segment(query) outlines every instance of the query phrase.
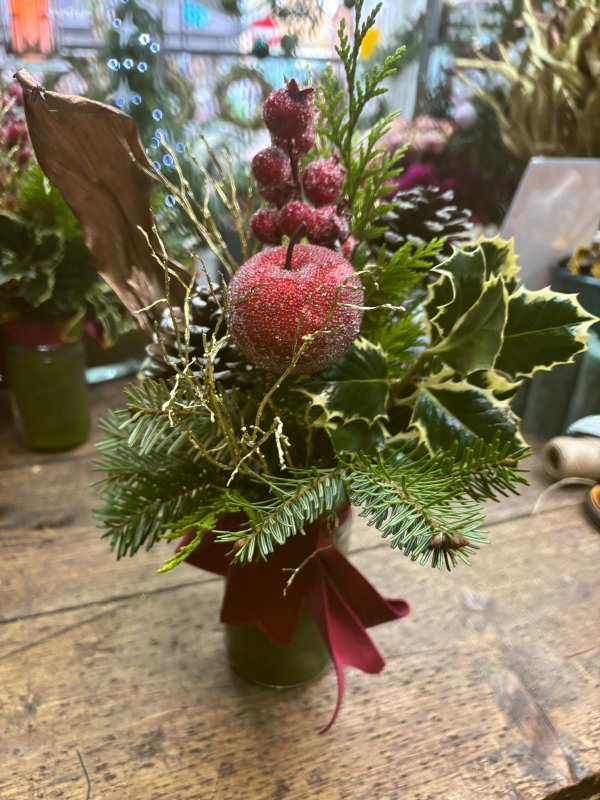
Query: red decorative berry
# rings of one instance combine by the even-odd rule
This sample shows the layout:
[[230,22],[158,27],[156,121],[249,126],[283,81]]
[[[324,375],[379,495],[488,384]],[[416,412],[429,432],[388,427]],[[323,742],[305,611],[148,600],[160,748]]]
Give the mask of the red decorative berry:
[[303,132],[289,140],[273,136],[272,139],[273,144],[287,151],[291,141],[292,151],[295,155],[303,155],[309,152],[314,145],[316,140],[316,131],[314,125],[309,125]]
[[20,166],[25,166],[28,162],[32,156],[33,152],[30,148],[24,147],[19,150],[18,155],[18,161]]
[[294,369],[294,373],[313,373],[332,365],[349,349],[358,333],[363,312],[347,305],[362,306],[364,299],[361,284],[351,265],[338,253],[316,245],[295,244],[293,239],[288,247],[270,248],[259,253],[240,267],[229,284],[228,295],[230,303],[227,313],[227,327],[237,345],[251,363],[269,371],[281,374],[288,368],[294,357],[295,350],[305,342],[304,336],[316,335]]
[[346,172],[337,158],[329,159],[319,159],[314,161],[306,167],[304,174],[304,188],[307,198],[316,205],[322,205],[333,203],[339,196],[343,189]]
[[15,104],[22,107],[24,105],[23,88],[19,83],[15,81],[7,86],[7,94],[10,98],[15,97]]
[[15,120],[8,125],[3,131],[3,136],[4,136],[7,148],[11,148],[18,144],[23,145],[27,143],[29,139],[28,132],[24,121],[19,120]]
[[359,243],[357,238],[352,235],[350,235],[346,241],[342,244],[341,249],[343,255],[347,260],[351,260]]
[[269,244],[281,244],[282,233],[278,223],[278,216],[279,212],[275,209],[269,208],[261,208],[252,215],[251,222],[251,228],[254,235],[259,241]]
[[296,186],[291,182],[274,186],[257,183],[257,188],[260,195],[266,200],[276,205],[280,208],[297,196]]
[[329,245],[333,244],[338,240],[342,242],[348,238],[349,234],[349,228],[348,223],[345,218],[338,214],[337,208],[331,205],[327,205],[314,210],[314,220],[312,229],[309,235],[310,240],[316,244]]
[[291,180],[292,174],[289,154],[283,150],[276,146],[271,146],[257,153],[252,160],[251,165],[253,174],[259,184],[263,185],[278,186]]
[[302,223],[306,223],[307,235],[310,235],[314,222],[314,218],[315,210],[307,204],[301,201],[292,201],[284,206],[279,212],[278,221],[281,232],[292,237]]
[[286,82],[286,87],[275,91],[270,94],[263,105],[263,119],[270,132],[279,139],[288,140],[299,135],[313,122],[314,110],[311,99],[315,91],[313,88],[301,88],[294,78],[293,79]]

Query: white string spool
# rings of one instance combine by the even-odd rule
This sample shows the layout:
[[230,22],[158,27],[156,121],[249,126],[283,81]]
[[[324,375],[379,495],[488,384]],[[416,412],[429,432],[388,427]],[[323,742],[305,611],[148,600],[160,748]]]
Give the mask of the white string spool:
[[547,472],[555,481],[576,477],[600,482],[600,438],[589,436],[576,437],[560,436],[549,441],[543,451],[544,464]]

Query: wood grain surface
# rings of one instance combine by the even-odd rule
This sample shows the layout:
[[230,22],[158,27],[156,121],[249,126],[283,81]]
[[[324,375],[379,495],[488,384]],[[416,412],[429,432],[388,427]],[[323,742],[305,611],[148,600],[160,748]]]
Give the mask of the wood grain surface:
[[[384,594],[408,598],[413,608],[410,617],[371,631],[388,664],[384,672],[374,678],[348,668],[346,698],[340,717],[329,735],[316,736],[333,709],[336,687],[333,671],[301,690],[274,692],[245,684],[228,670],[218,618],[223,581],[184,565],[163,576],[155,571],[169,551],[166,544],[117,564],[90,517],[96,496],[90,487],[93,440],[68,453],[43,456],[23,450],[13,435],[4,397],[0,407],[0,800],[86,800],[87,785],[78,750],[89,774],[92,800],[398,800],[587,800],[600,798],[600,534],[587,520],[581,506],[581,490],[553,495],[534,518],[533,503],[546,484],[538,458],[531,459],[531,485],[521,496],[488,508],[492,544],[477,556],[473,567],[442,574],[415,565],[393,552],[355,516],[351,559]],[[92,389],[95,418],[122,401],[121,382]]]

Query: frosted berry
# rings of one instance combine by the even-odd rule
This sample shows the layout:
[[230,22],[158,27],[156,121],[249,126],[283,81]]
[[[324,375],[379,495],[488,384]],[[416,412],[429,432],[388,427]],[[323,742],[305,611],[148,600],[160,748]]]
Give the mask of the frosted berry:
[[304,174],[304,190],[308,199],[316,205],[325,205],[334,202],[340,195],[343,189],[346,172],[337,158],[329,159],[319,159],[314,161],[306,167]]
[[314,125],[309,125],[303,132],[294,137],[290,140],[282,139],[274,136],[272,139],[273,144],[276,145],[286,151],[288,151],[289,143],[291,143],[293,153],[297,155],[303,155],[309,152],[316,142],[316,131]]
[[228,294],[227,329],[249,362],[266,370],[280,374],[288,368],[294,357],[295,349],[306,341],[303,337],[315,335],[294,369],[295,373],[312,373],[333,365],[352,345],[359,331],[363,312],[348,305],[361,306],[364,301],[361,283],[351,264],[338,253],[316,245],[296,244],[292,241],[289,247],[270,248],[259,253],[240,267],[229,284]]
[[289,182],[278,185],[264,185],[257,182],[257,188],[260,195],[266,200],[280,207],[292,200],[297,196],[297,191],[295,186],[292,182]]
[[350,235],[347,240],[343,243],[341,247],[341,251],[343,255],[347,260],[351,260],[357,247],[359,243],[357,239],[352,235]]
[[270,208],[261,208],[252,215],[251,222],[251,228],[254,235],[259,241],[268,244],[281,244],[282,234],[278,221],[278,210]]
[[346,241],[350,233],[348,223],[344,217],[339,214],[336,206],[328,205],[314,210],[314,219],[312,229],[309,234],[310,241],[317,244],[328,245],[334,244],[337,241]]
[[307,204],[301,201],[292,201],[284,206],[279,212],[278,217],[278,222],[281,232],[291,237],[298,229],[303,222],[307,225],[307,235],[310,235],[314,222],[315,210]]
[[315,89],[311,88],[301,88],[295,79],[286,80],[286,86],[271,93],[267,98],[263,106],[263,119],[271,134],[279,139],[288,140],[303,132],[312,123],[314,116],[314,108],[312,104],[312,99]]
[[253,174],[258,183],[265,185],[279,185],[291,180],[292,174],[289,154],[283,150],[276,146],[271,146],[257,153],[252,160],[251,165]]

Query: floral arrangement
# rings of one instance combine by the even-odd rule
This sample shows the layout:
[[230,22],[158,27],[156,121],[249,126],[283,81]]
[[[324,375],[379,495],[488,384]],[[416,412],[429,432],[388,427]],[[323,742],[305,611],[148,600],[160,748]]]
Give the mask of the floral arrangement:
[[[507,496],[525,482],[521,461],[528,453],[509,403],[526,376],[569,360],[585,347],[586,330],[592,320],[571,296],[523,288],[512,243],[497,239],[460,244],[442,264],[435,265],[445,239],[399,242],[387,220],[403,215],[397,200],[388,198],[389,185],[400,173],[399,154],[386,152],[379,144],[398,112],[377,121],[364,136],[356,132],[361,114],[368,102],[383,93],[402,51],[390,55],[382,65],[360,76],[358,67],[361,44],[374,24],[377,10],[363,20],[363,0],[356,0],[354,37],[341,22],[337,49],[346,77],[342,85],[329,66],[318,87],[302,87],[292,80],[268,96],[262,113],[273,143],[254,157],[251,168],[263,206],[249,220],[236,195],[232,160],[208,149],[215,171],[200,167],[205,183],[204,197],[194,197],[173,149],[164,141],[167,169],[151,167],[129,117],[99,104],[42,91],[26,73],[20,73],[33,143],[43,169],[73,207],[94,244],[96,263],[154,339],[149,347],[151,379],[127,389],[127,405],[108,414],[98,465],[102,505],[96,514],[118,559],[163,540],[180,542],[162,572],[186,561],[228,577],[222,620],[233,625],[254,622],[277,645],[288,645],[305,599],[338,669],[341,696],[345,662],[376,673],[384,663],[363,629],[408,613],[405,602],[383,600],[335,548],[333,535],[353,505],[389,546],[414,562],[440,570],[464,564],[487,542],[481,501]],[[167,255],[153,221],[144,218],[153,179],[158,179],[220,259],[224,284],[201,286]],[[205,210],[215,194],[233,216],[245,263],[237,265]],[[115,189],[127,193],[127,215],[99,185],[95,170],[110,170]],[[111,249],[100,233],[109,220],[113,234]],[[78,154],[77,137],[86,136],[86,161]],[[90,167],[89,147],[97,147],[102,157]],[[88,114],[70,113],[84,101]],[[262,245],[252,252],[251,231]],[[70,171],[60,168],[69,154]]]
[[22,340],[32,322],[36,322],[38,335],[54,338],[44,326],[60,329],[64,338],[77,337],[83,323],[104,344],[110,344],[125,330],[131,327],[130,317],[108,285],[98,277],[97,270],[83,239],[83,233],[59,192],[48,184],[31,151],[25,117],[17,111],[23,104],[23,94],[19,83],[9,85],[3,100],[0,115],[0,323],[8,334]]

